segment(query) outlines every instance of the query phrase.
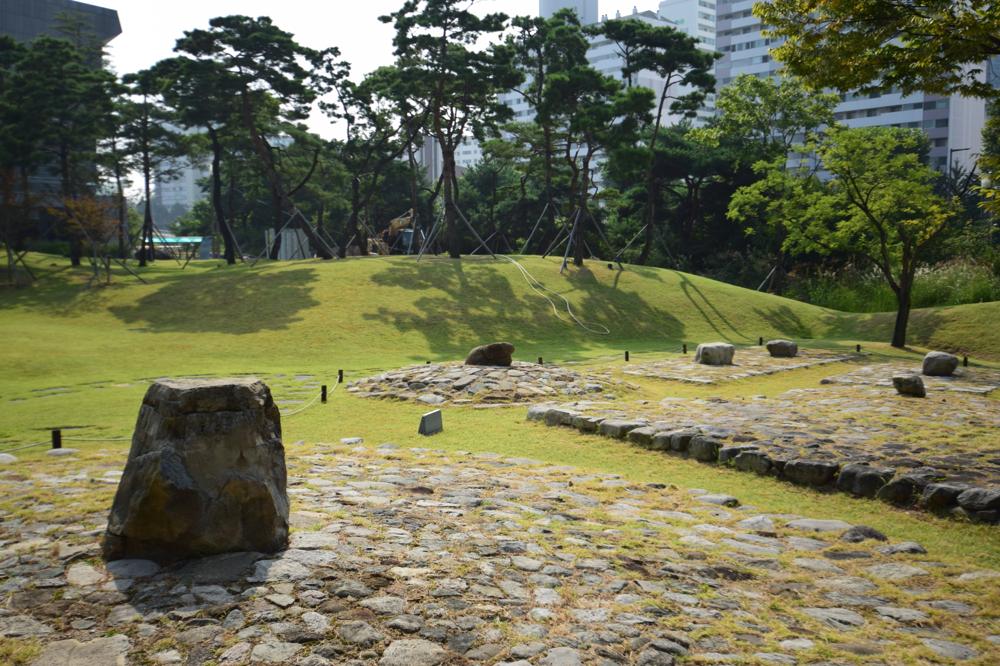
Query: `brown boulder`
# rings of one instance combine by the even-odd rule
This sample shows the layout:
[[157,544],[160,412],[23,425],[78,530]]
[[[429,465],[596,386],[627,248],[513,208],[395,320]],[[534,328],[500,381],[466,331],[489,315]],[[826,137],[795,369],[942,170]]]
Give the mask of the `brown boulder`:
[[512,363],[512,356],[515,348],[512,344],[504,342],[498,342],[485,345],[479,346],[470,351],[465,361],[465,365],[486,366],[510,366]]
[[267,386],[255,379],[229,379],[221,380],[165,380],[154,383],[144,396],[126,466],[114,499],[103,544],[105,559],[142,558],[163,562],[228,552],[274,552],[287,547],[289,506],[286,491],[286,466],[281,438],[280,415]]

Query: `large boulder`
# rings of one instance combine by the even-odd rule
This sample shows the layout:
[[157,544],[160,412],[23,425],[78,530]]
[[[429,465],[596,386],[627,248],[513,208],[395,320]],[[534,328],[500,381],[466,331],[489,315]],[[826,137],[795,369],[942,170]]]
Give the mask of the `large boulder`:
[[465,360],[465,365],[482,366],[510,366],[512,363],[512,356],[515,348],[512,344],[505,342],[498,342],[480,346],[472,349]]
[[735,347],[727,343],[717,342],[715,343],[703,343],[698,345],[695,356],[695,362],[707,365],[719,366],[732,364],[735,352]]
[[266,385],[255,379],[227,379],[219,380],[164,380],[154,383],[144,396],[125,469],[114,499],[103,544],[105,559],[142,558],[163,562],[240,551],[274,552],[287,547],[289,506],[286,490],[286,470],[279,412]]
[[929,376],[951,376],[957,368],[959,364],[959,360],[957,356],[945,352],[935,351],[931,351],[924,357],[922,365],[922,374]]
[[780,358],[792,358],[797,356],[798,350],[797,343],[789,340],[779,339],[767,342],[766,347],[771,357]]
[[892,378],[893,385],[900,395],[921,398],[926,397],[926,390],[923,381],[919,375],[911,374],[913,375],[897,375]]

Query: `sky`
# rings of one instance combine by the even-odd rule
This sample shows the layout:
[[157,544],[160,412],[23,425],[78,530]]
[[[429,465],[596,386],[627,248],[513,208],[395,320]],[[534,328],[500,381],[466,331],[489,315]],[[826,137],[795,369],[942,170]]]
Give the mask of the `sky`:
[[[294,34],[302,44],[315,48],[338,47],[345,59],[352,63],[352,78],[356,78],[378,67],[392,62],[392,27],[379,22],[377,17],[393,12],[401,6],[403,0],[170,0],[166,3],[147,0],[82,0],[89,4],[117,9],[124,32],[112,42],[109,49],[112,67],[120,74],[136,71],[150,66],[161,59],[171,56],[175,41],[187,30],[207,27],[210,18],[231,14],[270,16],[279,27]],[[538,8],[538,0],[474,0],[474,9],[478,12],[502,12],[512,15],[536,15]],[[639,4],[639,10],[655,9],[659,3],[655,0],[645,2],[602,0],[599,4],[599,13],[631,12],[634,5]],[[337,128],[320,115],[314,115],[309,124],[312,130],[327,138],[335,137]]]

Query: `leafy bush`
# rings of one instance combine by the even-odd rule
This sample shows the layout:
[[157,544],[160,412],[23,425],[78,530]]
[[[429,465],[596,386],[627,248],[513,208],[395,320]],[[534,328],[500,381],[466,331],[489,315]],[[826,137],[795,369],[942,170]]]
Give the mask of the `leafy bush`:
[[[896,309],[896,297],[883,277],[876,272],[849,268],[838,272],[819,272],[807,276],[790,278],[789,285],[784,295],[817,305],[849,312],[884,312]],[[932,307],[1000,300],[1000,276],[988,266],[966,261],[953,261],[918,269],[912,295],[913,307]]]

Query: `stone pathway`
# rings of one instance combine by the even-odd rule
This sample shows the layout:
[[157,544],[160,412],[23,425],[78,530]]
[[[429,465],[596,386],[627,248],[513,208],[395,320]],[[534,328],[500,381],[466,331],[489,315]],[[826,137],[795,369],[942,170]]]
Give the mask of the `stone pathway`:
[[920,364],[896,362],[862,366],[850,372],[825,379],[823,383],[860,386],[892,387],[892,379],[894,375],[916,374],[920,375],[928,391],[946,390],[984,395],[1000,387],[1000,370],[974,367],[959,367],[952,376],[922,376]]
[[630,375],[698,384],[711,384],[757,376],[769,375],[781,372],[864,358],[862,354],[849,354],[805,349],[801,349],[797,357],[791,358],[772,358],[764,347],[738,347],[736,352],[733,365],[721,366],[712,366],[695,363],[693,354],[655,361],[630,363],[623,372]]
[[562,396],[580,396],[600,394],[606,399],[614,399],[617,393],[631,387],[627,383],[612,379],[606,374],[587,374],[553,365],[542,365],[515,361],[511,367],[469,366],[459,363],[427,364],[407,367],[349,383],[346,390],[362,397],[387,398],[418,401],[432,405],[448,403],[459,405],[468,404],[530,403]]
[[23,509],[0,516],[0,636],[39,647],[35,664],[254,664],[422,666],[445,664],[493,664],[549,666],[698,663],[806,664],[997,663],[1000,658],[999,572],[939,562],[917,544],[885,541],[882,535],[837,521],[762,514],[733,497],[627,480],[518,459],[414,449],[319,444],[288,451],[293,530],[290,549],[278,555],[229,554],[164,569],[145,561],[119,561],[106,566],[94,557],[124,452],[107,452],[105,462],[47,461],[16,472],[0,472],[0,489]]

